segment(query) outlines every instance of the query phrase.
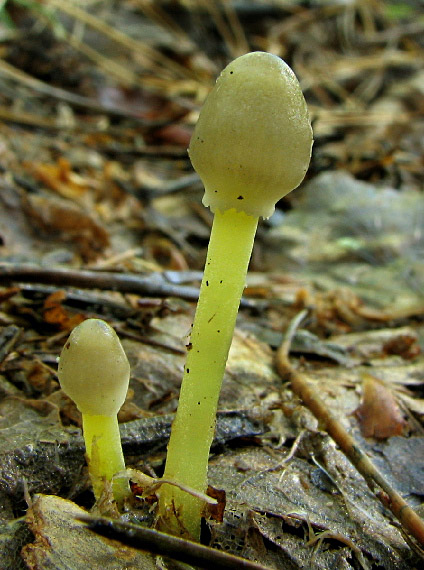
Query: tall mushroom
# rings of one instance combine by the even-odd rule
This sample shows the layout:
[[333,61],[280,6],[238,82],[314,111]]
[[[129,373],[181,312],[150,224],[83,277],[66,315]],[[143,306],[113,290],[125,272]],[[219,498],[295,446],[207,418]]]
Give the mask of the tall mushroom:
[[[213,437],[219,394],[250,258],[259,217],[267,218],[273,213],[276,202],[301,183],[309,165],[312,143],[312,131],[303,94],[294,73],[284,61],[270,53],[254,52],[237,58],[223,70],[202,109],[190,143],[189,156],[205,187],[203,203],[211,208],[214,218],[205,268],[186,361],[178,408],[169,443],[164,476],[201,492],[206,491],[208,458]],[[169,531],[199,538],[202,501],[173,486],[164,484],[160,492],[159,509],[159,526]]]

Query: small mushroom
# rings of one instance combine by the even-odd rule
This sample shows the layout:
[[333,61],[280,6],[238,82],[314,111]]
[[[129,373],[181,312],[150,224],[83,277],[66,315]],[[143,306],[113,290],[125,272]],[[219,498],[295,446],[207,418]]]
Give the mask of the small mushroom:
[[125,399],[129,384],[130,370],[129,363],[116,332],[104,321],[97,319],[88,319],[73,329],[61,353],[59,360],[58,375],[61,387],[66,394],[74,401],[82,415],[84,437],[91,481],[96,499],[100,497],[103,491],[105,480],[112,483],[113,494],[116,501],[121,502],[130,495],[128,480],[115,475],[125,470],[125,466],[117,418],[117,414]]

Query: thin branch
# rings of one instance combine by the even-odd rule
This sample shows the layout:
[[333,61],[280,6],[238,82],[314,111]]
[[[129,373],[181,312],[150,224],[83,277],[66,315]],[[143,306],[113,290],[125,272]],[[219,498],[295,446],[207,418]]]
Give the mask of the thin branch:
[[[147,276],[143,276],[133,273],[125,273],[83,270],[70,270],[62,268],[45,269],[36,265],[0,263],[0,286],[12,283],[34,283],[52,285],[57,287],[64,286],[86,289],[115,290],[124,293],[132,293],[148,297],[157,297],[161,298],[174,297],[197,302],[199,291],[197,287],[174,284],[167,280],[167,272],[161,273],[151,273]],[[241,308],[252,308],[252,302],[248,299],[241,299]]]
[[225,14],[234,39],[234,43],[237,50],[236,54],[241,55],[249,51],[249,43],[246,36],[245,31],[241,23],[236,10],[232,3],[227,0],[221,0],[221,4],[223,8]]
[[[316,392],[307,382],[302,374],[294,369],[289,360],[289,352],[290,346],[289,342],[283,342],[276,354],[276,367],[281,377],[290,382],[293,391],[312,412],[319,421],[320,428],[328,433],[337,444],[345,455],[361,474],[372,491],[385,507],[389,508],[402,525],[403,529],[416,539],[420,545],[424,547],[424,522],[399,494],[391,486],[339,421],[328,411],[327,407]],[[293,335],[295,328],[304,317],[304,311],[294,319],[295,326],[290,326],[291,336]]]
[[135,0],[136,5],[140,8],[144,15],[159,26],[165,29],[171,34],[172,34],[175,40],[181,43],[182,41],[182,47],[188,49],[193,50],[193,48],[198,49],[198,46],[195,46],[188,33],[177,23],[176,19],[169,15],[158,2],[155,2],[151,0]]
[[176,297],[189,300],[198,300],[198,291],[197,287],[175,285],[166,281],[160,273],[153,273],[148,276],[141,276],[137,274],[82,270],[70,270],[62,268],[46,269],[34,265],[0,264],[0,285],[17,282],[47,284],[58,286],[66,286],[90,289],[115,290],[124,293],[133,293],[146,296],[157,297]]
[[77,518],[86,523],[87,527],[95,533],[113,540],[117,540],[129,547],[148,551],[155,554],[159,554],[189,564],[193,564],[200,568],[214,570],[269,570],[262,565],[252,562],[246,559],[187,540],[176,537],[154,530],[131,524],[105,518],[94,518],[89,515]]
[[215,25],[217,30],[221,36],[230,54],[234,57],[241,54],[237,54],[237,49],[231,28],[230,28],[216,3],[216,0],[211,2],[208,0],[199,0],[199,4],[203,6],[210,15]]
[[139,40],[134,39],[116,28],[111,26],[104,21],[86,11],[71,3],[67,3],[60,0],[45,0],[46,4],[54,7],[103,34],[111,40],[131,51],[144,56],[151,66],[155,68],[155,72],[160,74],[165,73],[168,77],[170,71],[174,72],[176,76],[193,79],[193,73],[189,70],[146,43]]
[[[128,118],[147,126],[159,126],[164,122],[153,122],[145,119],[136,114],[122,108],[107,104],[102,104],[98,101],[94,99],[82,96],[48,84],[40,80],[35,78],[5,61],[0,59],[0,75],[13,80],[37,92],[77,107],[91,110],[99,113]],[[54,122],[46,117],[45,121],[49,120],[49,125]]]

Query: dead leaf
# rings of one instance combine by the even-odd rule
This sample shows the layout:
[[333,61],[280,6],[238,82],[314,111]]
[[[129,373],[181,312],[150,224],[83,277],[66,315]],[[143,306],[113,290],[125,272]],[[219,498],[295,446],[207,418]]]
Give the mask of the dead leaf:
[[15,286],[16,287],[11,287],[4,289],[0,292],[0,303],[6,301],[14,296],[20,292],[20,288]]
[[65,331],[70,330],[86,319],[82,314],[71,315],[62,305],[62,301],[66,299],[66,292],[62,290],[58,290],[51,294],[45,299],[43,307],[43,317],[46,323],[56,325],[61,330]]
[[412,334],[412,335],[405,334],[396,336],[385,343],[383,347],[384,352],[389,355],[398,355],[405,359],[411,359],[416,357],[421,353],[420,347],[418,343],[417,335]]
[[61,156],[55,164],[31,163],[23,164],[28,168],[32,175],[48,187],[56,192],[65,198],[74,199],[78,198],[88,190],[88,184],[82,177],[71,170],[71,166],[68,160]]
[[176,124],[172,124],[161,128],[155,131],[155,138],[168,144],[173,144],[182,146],[186,148],[189,146],[190,141],[193,130],[183,125]]
[[51,369],[39,360],[37,358],[35,361],[24,363],[22,368],[26,369],[26,374],[29,384],[39,392],[48,395],[58,386],[57,382],[53,380],[53,374]]
[[217,504],[207,504],[205,508],[207,517],[212,519],[217,522],[223,522],[224,515],[226,504],[226,494],[225,490],[217,489],[208,484],[207,495],[217,500]]
[[34,570],[39,570],[47,568],[72,568],[76,570],[85,570],[89,568],[101,568],[105,570],[137,569],[148,570],[155,570],[156,566],[151,555],[123,546],[118,542],[99,537],[88,531],[84,523],[77,521],[78,517],[84,516],[88,513],[72,502],[55,496],[38,495],[27,514],[26,521],[34,535],[34,542],[25,546],[22,552],[22,556],[28,567]]
[[56,198],[40,195],[26,194],[23,198],[22,203],[23,209],[35,231],[41,231],[51,239],[56,234],[64,241],[70,241],[75,243],[84,259],[88,260],[95,259],[109,244],[109,237],[106,230],[80,208],[70,202]]
[[359,422],[361,431],[364,437],[374,437],[378,439],[385,439],[397,435],[402,435],[407,427],[407,423],[404,418],[393,392],[388,385],[379,379],[367,373],[363,373],[363,398],[361,403],[354,413]]

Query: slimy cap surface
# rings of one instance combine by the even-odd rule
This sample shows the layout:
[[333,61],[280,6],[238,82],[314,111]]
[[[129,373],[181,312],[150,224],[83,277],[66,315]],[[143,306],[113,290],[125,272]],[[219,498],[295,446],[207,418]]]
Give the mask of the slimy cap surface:
[[59,360],[58,375],[62,389],[76,404],[82,414],[113,416],[117,414],[125,399],[128,388],[130,373],[129,363],[116,332],[104,321],[97,319],[89,319],[74,328],[63,349]]
[[269,217],[273,213],[276,202],[301,183],[309,166],[313,137],[306,104],[298,81],[290,67],[279,57],[263,52],[252,52],[236,59],[224,69],[206,100],[202,109],[190,143],[189,156],[205,187],[204,204],[214,212],[218,209],[224,211],[233,208],[253,216]]

